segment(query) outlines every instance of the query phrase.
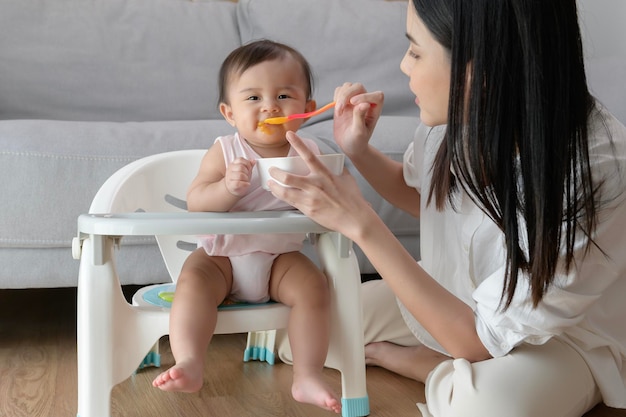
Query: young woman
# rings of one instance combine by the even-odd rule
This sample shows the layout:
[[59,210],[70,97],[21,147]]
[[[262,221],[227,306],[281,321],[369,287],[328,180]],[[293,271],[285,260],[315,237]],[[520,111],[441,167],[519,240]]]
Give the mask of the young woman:
[[332,176],[293,133],[287,135],[292,145],[307,161],[312,173],[304,178],[274,169],[273,177],[291,188],[269,181],[272,192],[327,227],[340,231],[358,244],[384,279],[363,287],[367,361],[425,383],[426,405],[418,405],[423,416],[578,417],[602,400],[611,407],[626,408],[626,233],[626,130],[587,90],[575,0],[414,0],[409,3],[407,21],[409,48],[401,64],[420,110],[421,125],[401,164],[388,159],[368,144],[384,102],[383,92],[367,92],[362,85],[348,83],[336,89],[335,139],[360,172],[388,201],[420,218],[422,260],[416,263],[366,202],[351,175]]

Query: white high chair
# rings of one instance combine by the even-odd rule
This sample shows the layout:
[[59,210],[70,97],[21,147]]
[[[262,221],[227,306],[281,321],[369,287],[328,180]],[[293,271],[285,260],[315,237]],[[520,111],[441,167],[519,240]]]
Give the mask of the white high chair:
[[[184,199],[187,188],[197,172],[204,149],[163,153],[141,159],[122,168],[108,179],[95,196],[89,213],[78,217],[78,237],[73,240],[73,256],[80,260],[77,315],[78,357],[78,417],[110,417],[110,394],[113,387],[133,374],[161,336],[168,334],[169,310],[157,306],[128,304],[124,298],[115,267],[114,253],[122,236],[155,235],[171,278],[175,281],[185,259],[190,252],[181,248],[180,242],[195,243],[196,235],[215,233],[308,233],[316,249],[322,269],[328,278],[331,291],[331,334],[326,366],[341,371],[342,391],[342,416],[347,417],[365,416],[369,414],[369,401],[366,389],[360,290],[360,273],[350,242],[345,237],[322,227],[298,212],[202,213],[187,213]],[[215,333],[239,333],[286,328],[289,307],[275,303],[243,308],[219,311]]]

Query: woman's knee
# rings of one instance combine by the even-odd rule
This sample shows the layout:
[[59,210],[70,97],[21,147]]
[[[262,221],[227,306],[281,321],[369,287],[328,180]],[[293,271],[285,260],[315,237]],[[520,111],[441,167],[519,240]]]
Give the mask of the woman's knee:
[[506,394],[505,390],[512,394],[517,388],[513,385],[508,387],[504,384],[499,387],[476,386],[476,377],[472,364],[465,359],[455,359],[443,362],[432,371],[426,382],[425,393],[428,409],[432,417],[541,417],[537,415],[528,414],[528,410],[524,410],[523,404],[516,404],[511,395]]
[[433,417],[502,417],[579,417],[596,403],[598,399],[596,385],[585,362],[579,354],[563,342],[554,339],[543,345],[523,345],[517,348],[506,356],[473,363],[463,359],[450,360],[442,363],[431,372],[426,382],[425,392],[428,409]]

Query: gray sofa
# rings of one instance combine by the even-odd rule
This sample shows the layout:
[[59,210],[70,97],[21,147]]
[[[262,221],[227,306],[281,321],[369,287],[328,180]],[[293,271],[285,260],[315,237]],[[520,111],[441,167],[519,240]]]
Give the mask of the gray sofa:
[[[217,74],[222,61],[231,50],[252,39],[267,38],[282,41],[299,49],[311,61],[316,83],[314,95],[320,106],[332,100],[335,87],[346,81],[359,81],[386,92],[385,112],[373,143],[395,158],[400,159],[416,128],[418,111],[398,65],[405,49],[404,25],[406,2],[375,0],[278,0],[206,1],[164,0],[0,0],[0,196],[0,288],[59,287],[77,285],[78,262],[71,257],[71,239],[76,233],[76,216],[87,211],[97,189],[115,170],[140,157],[173,149],[207,149],[216,137],[233,131],[217,110]],[[153,239],[125,239],[118,259],[122,284],[142,284],[163,282],[169,279]],[[369,200],[413,254],[418,255],[418,226],[416,220],[390,207],[359,178]],[[302,130],[304,135],[316,139],[325,153],[339,151],[332,138],[332,112],[310,120]],[[363,272],[374,272],[359,253],[360,266]]]
[[[334,88],[346,81],[358,81],[385,92],[386,103],[372,144],[399,161],[418,123],[418,112],[399,64],[407,46],[405,30],[406,1],[362,0],[247,0],[233,1],[143,0],[0,0],[0,231],[0,288],[61,287],[77,285],[78,262],[72,259],[70,248],[78,214],[86,212],[97,189],[115,170],[140,157],[170,150],[208,148],[216,136],[233,131],[217,111],[217,72],[223,58],[234,48],[253,39],[266,38],[283,41],[299,49],[311,62],[316,78],[315,98],[320,106],[332,100]],[[626,94],[623,77],[626,72],[626,49],[621,24],[626,18],[626,3],[621,0],[583,0],[582,4],[589,58],[590,83],[594,91],[621,120],[626,122]],[[119,268],[122,284],[149,284],[169,280],[153,239],[124,239]],[[350,166],[369,201],[413,255],[419,257],[419,231],[417,221],[391,207],[374,192]],[[325,153],[339,150],[332,139],[331,113],[310,120],[302,130],[304,135],[316,139]],[[364,273],[375,272],[356,247],[361,269]]]

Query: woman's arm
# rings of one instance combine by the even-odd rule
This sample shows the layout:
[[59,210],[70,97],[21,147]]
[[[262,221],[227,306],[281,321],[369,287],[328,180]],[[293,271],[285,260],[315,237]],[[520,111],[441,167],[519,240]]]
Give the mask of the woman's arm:
[[404,179],[403,168],[403,164],[388,157],[372,146],[368,145],[367,150],[349,157],[353,164],[370,185],[386,200],[390,203],[417,218],[419,218],[420,210],[420,195],[415,188],[407,185]]
[[362,195],[354,178],[346,172],[340,176],[333,176],[302,143],[294,133],[289,132],[287,136],[292,145],[305,160],[312,172],[306,176],[297,176],[273,168],[270,175],[290,187],[283,187],[274,182],[270,182],[270,189],[277,197],[293,205],[317,222],[331,229],[336,230],[350,238],[360,247],[376,269],[411,313],[452,356],[465,358],[473,362],[488,358],[489,354],[477,335],[474,314],[470,307],[442,287],[420,267],[386,226]]
[[357,229],[357,235],[351,237],[364,253],[375,268],[406,308],[453,358],[464,358],[472,362],[488,359],[490,355],[477,334],[474,312],[470,307],[443,287],[421,268],[377,215],[370,215],[362,227]]

